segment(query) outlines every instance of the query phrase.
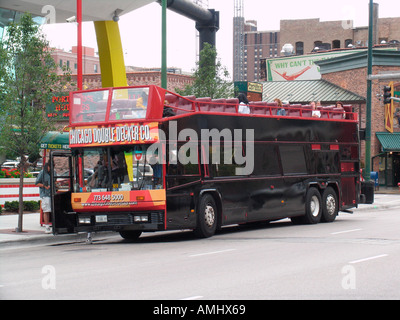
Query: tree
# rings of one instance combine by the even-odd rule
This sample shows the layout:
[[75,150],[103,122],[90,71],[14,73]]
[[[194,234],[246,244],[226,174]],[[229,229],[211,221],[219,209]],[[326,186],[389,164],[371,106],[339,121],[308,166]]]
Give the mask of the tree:
[[7,27],[5,39],[0,44],[0,147],[7,153],[12,152],[20,157],[20,163],[18,167],[20,172],[19,199],[19,215],[17,231],[22,232],[23,202],[23,178],[28,165],[26,155],[38,153],[40,140],[48,130],[52,129],[52,123],[45,117],[45,104],[49,102],[53,91],[59,91],[64,84],[63,80],[56,74],[57,66],[50,54],[48,44],[41,32],[39,26],[35,24],[30,14],[24,14],[19,23],[13,23]]
[[205,43],[203,49],[200,53],[200,57],[197,63],[197,67],[194,72],[194,81],[192,86],[188,85],[182,90],[176,89],[177,93],[184,95],[194,95],[198,97],[211,97],[212,99],[223,98],[230,98],[234,96],[232,84],[226,80],[229,74],[226,68],[221,65],[221,62],[217,55],[216,49],[208,43]]

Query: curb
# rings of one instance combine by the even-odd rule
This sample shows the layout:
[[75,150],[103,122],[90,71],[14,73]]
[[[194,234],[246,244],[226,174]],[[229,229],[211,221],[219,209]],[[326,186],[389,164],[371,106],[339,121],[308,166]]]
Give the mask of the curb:
[[[76,233],[78,234],[58,235],[46,234],[40,235],[28,236],[25,238],[20,238],[13,240],[8,240],[0,241],[0,247],[9,247],[15,245],[39,245],[43,244],[50,245],[57,245],[77,243],[83,243],[87,242],[87,233]],[[99,241],[105,238],[119,235],[117,232],[109,231],[104,232],[96,233],[94,231],[92,234],[92,241]]]

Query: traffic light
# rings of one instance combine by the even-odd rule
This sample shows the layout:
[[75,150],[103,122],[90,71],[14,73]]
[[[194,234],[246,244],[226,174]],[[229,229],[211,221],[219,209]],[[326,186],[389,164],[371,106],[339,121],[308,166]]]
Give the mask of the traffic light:
[[386,104],[390,104],[391,103],[392,91],[392,86],[384,86],[383,89],[383,94],[384,102],[385,106]]

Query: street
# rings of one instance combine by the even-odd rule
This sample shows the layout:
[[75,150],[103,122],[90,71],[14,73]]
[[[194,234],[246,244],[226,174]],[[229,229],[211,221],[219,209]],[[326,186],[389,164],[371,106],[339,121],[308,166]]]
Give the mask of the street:
[[289,220],[246,226],[235,226],[224,228],[213,237],[199,240],[189,231],[144,234],[137,243],[126,242],[119,235],[104,237],[99,234],[95,235],[93,244],[69,243],[11,246],[0,247],[0,299],[125,299],[220,300],[301,299],[400,299],[400,195],[384,195],[386,204],[396,204],[387,209],[376,209],[373,205],[354,210],[354,214],[341,213],[335,222],[312,225],[292,225]]

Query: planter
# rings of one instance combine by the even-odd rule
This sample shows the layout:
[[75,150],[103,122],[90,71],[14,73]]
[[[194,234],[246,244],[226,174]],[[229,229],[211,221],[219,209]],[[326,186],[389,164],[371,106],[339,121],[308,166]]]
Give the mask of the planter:
[[[4,178],[0,180],[0,204],[3,208],[5,201],[19,201],[19,186],[20,178]],[[23,197],[23,201],[28,201],[33,200],[37,201],[40,200],[39,195],[39,188],[35,186],[36,178],[24,178]]]

